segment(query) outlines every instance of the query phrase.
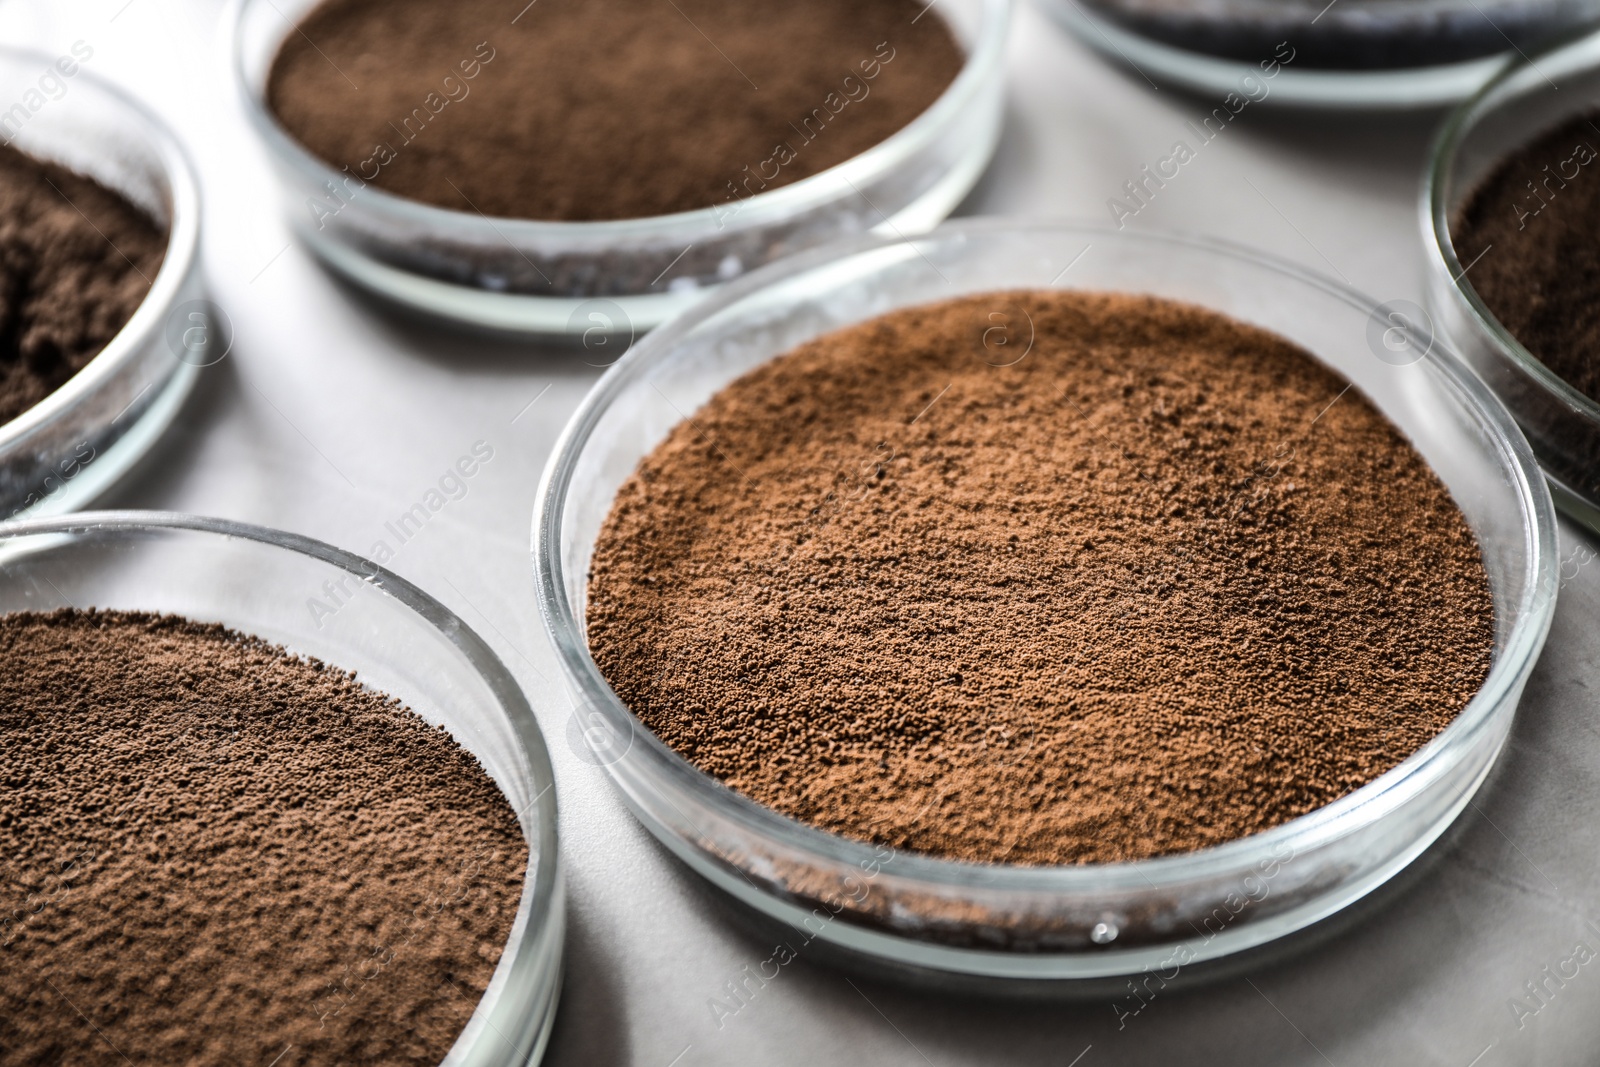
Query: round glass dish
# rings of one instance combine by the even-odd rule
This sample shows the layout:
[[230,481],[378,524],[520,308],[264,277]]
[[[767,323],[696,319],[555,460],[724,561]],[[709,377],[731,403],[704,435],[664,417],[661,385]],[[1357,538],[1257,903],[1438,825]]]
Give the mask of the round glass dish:
[[[641,822],[691,867],[741,901],[839,947],[915,969],[1024,979],[1086,979],[1152,970],[1227,954],[1269,941],[1338,911],[1403,869],[1452,821],[1479,787],[1499,751],[1553,615],[1557,558],[1555,512],[1531,453],[1507,412],[1458,358],[1435,344],[1420,361],[1396,367],[1389,350],[1368,340],[1391,325],[1371,300],[1337,282],[1234,246],[1194,237],[1011,220],[969,220],[905,241],[865,240],[801,255],[740,281],[640,343],[606,373],[568,425],[543,478],[532,534],[538,596],[591,745]],[[1443,733],[1382,777],[1318,811],[1266,832],[1201,851],[1121,864],[1049,867],[968,864],[896,851],[823,832],[758,805],[696,769],[640,724],[621,703],[588,655],[584,622],[586,583],[593,544],[619,486],[668,431],[735,377],[819,334],[905,306],[971,293],[1020,288],[1064,288],[1140,292],[1196,303],[1269,329],[1299,344],[1350,380],[1406,435],[1446,484],[1480,542],[1496,608],[1494,661],[1486,685]]]
[[218,622],[356,673],[363,684],[399,699],[428,721],[442,725],[482,763],[518,814],[530,851],[530,863],[510,937],[484,997],[445,1060],[446,1065],[523,1067],[541,1056],[553,1018],[560,988],[564,910],[552,772],[542,736],[520,688],[493,652],[461,619],[413,585],[367,560],[303,536],[217,519],[160,512],[110,511],[0,524],[0,613],[74,606],[176,613],[199,621]]
[[232,51],[236,82],[249,120],[278,178],[292,231],[332,268],[374,293],[441,318],[500,331],[544,335],[583,334],[598,327],[628,334],[653,327],[703,297],[707,289],[782,256],[849,234],[923,232],[943,219],[976,183],[998,142],[1003,100],[1003,56],[1012,0],[943,0],[932,12],[945,19],[969,56],[960,75],[931,107],[907,126],[867,151],[812,177],[744,199],[736,210],[713,208],[631,220],[567,222],[496,218],[435,207],[368,187],[345,193],[348,177],[307,151],[280,126],[264,102],[264,86],[281,43],[318,0],[235,0]]
[[[1294,106],[1373,110],[1424,109],[1454,104],[1476,91],[1512,51],[1600,17],[1597,0],[1325,0],[1224,0],[1219,4],[1194,0],[1041,0],[1046,10],[1073,35],[1108,58],[1145,75],[1212,98],[1220,108],[1228,94]],[[1271,78],[1263,78],[1263,63],[1279,63]]]
[[184,153],[166,126],[145,108],[80,66],[81,55],[61,57],[0,47],[0,139],[24,153],[68,167],[123,195],[169,231],[165,256],[145,298],[130,320],[84,368],[35,406],[0,427],[0,518],[65,512],[83,506],[127,471],[169,426],[204,364],[222,357],[209,346],[210,305],[203,303],[199,251],[200,208],[197,181]]
[[1600,34],[1582,34],[1558,41],[1545,50],[1511,62],[1447,120],[1435,142],[1422,192],[1421,210],[1424,239],[1431,251],[1427,296],[1435,326],[1472,365],[1512,411],[1544,469],[1559,507],[1600,532],[1600,405],[1563,380],[1530,353],[1496,318],[1478,295],[1451,239],[1451,225],[1464,203],[1498,163],[1561,123],[1587,112],[1600,111]]

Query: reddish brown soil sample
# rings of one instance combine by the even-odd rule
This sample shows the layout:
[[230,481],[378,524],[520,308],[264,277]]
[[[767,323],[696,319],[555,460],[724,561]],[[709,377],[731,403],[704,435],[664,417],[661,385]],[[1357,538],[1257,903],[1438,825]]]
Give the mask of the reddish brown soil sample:
[[446,208],[494,216],[576,221],[632,218],[710,208],[819,173],[883,141],[928,108],[959,74],[965,56],[941,16],[915,0],[541,0],[533,4],[501,0],[327,0],[287,38],[269,76],[268,105],[291,134],[336,169],[348,168],[351,188],[367,180],[392,193]]
[[593,553],[588,612],[589,645],[606,678],[643,722],[694,764],[766,806],[833,832],[952,858],[1032,864],[1122,861],[1201,848],[1269,828],[1324,805],[1385,772],[1447,726],[1483,683],[1491,662],[1492,603],[1475,538],[1444,487],[1395,429],[1342,380],[1281,338],[1198,308],[1141,297],[1032,292],[977,296],[898,312],[812,341],[737,380],[671,433],[621,489]]
[[67,611],[0,618],[0,826],[0,1064],[412,1064],[433,1066],[445,1056],[479,1000],[506,943],[520,896],[529,853],[509,804],[475,759],[444,733],[338,670],[229,631],[170,617]]
[[119,194],[69,170],[0,145],[0,422],[10,421],[45,398],[85,366],[122,329],[144,299],[165,255],[166,235],[149,217]]

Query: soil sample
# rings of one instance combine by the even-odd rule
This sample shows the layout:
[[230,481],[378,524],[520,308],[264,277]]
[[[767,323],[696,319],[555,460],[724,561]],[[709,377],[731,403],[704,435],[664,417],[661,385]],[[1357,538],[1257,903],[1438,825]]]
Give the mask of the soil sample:
[[0,1064],[411,1064],[432,1067],[442,1061],[484,992],[513,924],[529,857],[515,814],[483,768],[447,734],[341,671],[222,628],[168,616],[68,611],[0,617],[0,648],[8,665],[0,685]]
[[965,56],[941,16],[916,0],[545,0],[525,5],[494,0],[330,0],[312,11],[285,41],[268,78],[267,104],[292,136],[342,174],[350,190],[368,181],[388,192],[448,209],[503,217],[573,221],[626,219],[711,208],[819,173],[883,141],[926,110],[959,74]]
[[590,651],[617,694],[649,728],[695,765],[758,802],[833,833],[954,859],[1033,865],[1126,861],[1220,844],[1309,813],[1383,774],[1443,730],[1476,693],[1490,670],[1494,611],[1476,539],[1443,485],[1400,434],[1350,385],[1284,339],[1200,308],[1148,297],[1015,291],[905,309],[814,340],[736,380],[670,433],[621,488],[592,555],[587,620]]
[[1576,118],[1541,136],[1496,167],[1465,202],[1451,228],[1451,239],[1460,262],[1468,267],[1466,277],[1492,314],[1532,354],[1561,378],[1592,399],[1600,402],[1600,251],[1595,240],[1600,225],[1600,114]]
[[13,419],[52,393],[86,365],[127,323],[147,294],[165,256],[166,231],[128,200],[89,178],[0,145],[0,423]]

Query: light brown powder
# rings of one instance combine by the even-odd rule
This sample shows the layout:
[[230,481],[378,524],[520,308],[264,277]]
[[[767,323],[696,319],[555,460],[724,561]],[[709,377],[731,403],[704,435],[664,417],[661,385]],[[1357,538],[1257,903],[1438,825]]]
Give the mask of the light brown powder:
[[1326,804],[1384,773],[1443,729],[1485,681],[1492,654],[1492,604],[1475,537],[1435,474],[1358,392],[1284,339],[1195,307],[1135,296],[1022,292],[973,297],[898,312],[812,341],[737,380],[671,433],[621,489],[595,549],[589,590],[588,641],[603,674],[642,722],[698,767],[778,812],[848,836],[957,859],[1031,864],[1111,862],[1192,850],[1267,829]]

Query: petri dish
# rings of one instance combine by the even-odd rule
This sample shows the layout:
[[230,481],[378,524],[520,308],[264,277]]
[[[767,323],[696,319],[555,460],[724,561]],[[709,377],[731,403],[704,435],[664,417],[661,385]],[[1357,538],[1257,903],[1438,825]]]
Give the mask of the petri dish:
[[1466,201],[1499,162],[1565,121],[1600,109],[1600,35],[1586,33],[1569,36],[1512,61],[1446,120],[1435,141],[1421,195],[1421,221],[1429,258],[1427,305],[1436,325],[1513,412],[1545,472],[1559,507],[1594,530],[1600,531],[1600,404],[1557,376],[1522,345],[1492,313],[1472,286],[1471,262],[1461,262],[1450,231]]
[[136,204],[168,231],[165,257],[141,306],[109,343],[74,376],[34,407],[0,426],[0,517],[57,514],[85,506],[130,469],[168,428],[203,367],[227,355],[226,328],[204,296],[199,254],[200,202],[195,173],[174,136],[158,118],[118,89],[84,69],[57,83],[67,86],[58,97],[44,98],[37,89],[45,72],[57,73],[56,56],[0,47],[0,99],[22,101],[30,91],[45,103],[31,114],[23,104],[0,116],[13,148],[91,177]]
[[365,186],[331,217],[316,218],[306,205],[327,200],[329,182],[342,189],[346,177],[306,150],[278,124],[262,96],[279,45],[318,0],[236,0],[231,58],[242,106],[276,176],[291,230],[328,265],[357,284],[391,301],[455,323],[515,334],[581,336],[593,328],[628,336],[653,327],[696,302],[718,285],[784,255],[854,233],[923,232],[943,219],[976,183],[999,141],[1003,99],[1003,56],[1012,0],[945,0],[933,8],[968,52],[959,76],[928,110],[882,143],[820,174],[750,197],[735,214],[712,208],[631,220],[567,222],[493,218],[435,207]]
[[1215,99],[1220,108],[1229,94],[1297,107],[1384,111],[1436,108],[1453,104],[1472,94],[1509,57],[1547,37],[1600,18],[1600,3],[1590,0],[1317,0],[1040,0],[1047,12],[1070,33],[1106,57],[1147,77]]
[[[647,338],[611,367],[567,426],[543,478],[534,519],[532,550],[540,604],[592,750],[640,822],[689,867],[747,906],[815,936],[844,955],[926,975],[1061,982],[1134,974],[1219,957],[1266,944],[1338,912],[1407,867],[1455,819],[1481,785],[1501,748],[1554,612],[1557,560],[1555,511],[1530,449],[1506,409],[1458,357],[1430,337],[1399,361],[1369,339],[1390,322],[1376,302],[1342,284],[1238,246],[1200,237],[1025,220],[963,220],[917,238],[858,241],[797,256],[740,281]],[[598,671],[585,642],[585,594],[592,546],[620,485],[665,434],[729,381],[817,335],[900,308],[970,293],[1023,288],[1068,288],[1145,293],[1195,303],[1277,332],[1348,378],[1405,434],[1446,485],[1479,540],[1496,610],[1491,672],[1484,686],[1446,730],[1383,776],[1316,811],[1267,831],[1204,850],[1125,863],[1051,867],[964,863],[890,849],[818,830],[761,806],[696,769],[636,720]]]
[[541,1058],[559,998],[565,917],[552,771],[544,741],[522,690],[490,648],[454,613],[407,581],[358,556],[299,535],[225,520],[164,512],[102,511],[0,524],[0,613],[73,607],[173,613],[198,621],[219,623],[354,673],[362,684],[398,699],[426,720],[443,727],[480,761],[514,808],[531,855],[511,933],[483,998],[442,1063],[455,1067],[522,1067]]

